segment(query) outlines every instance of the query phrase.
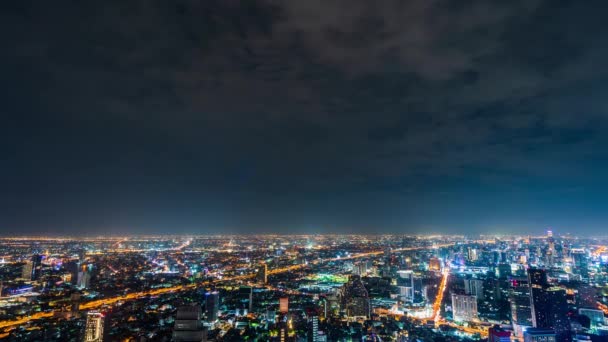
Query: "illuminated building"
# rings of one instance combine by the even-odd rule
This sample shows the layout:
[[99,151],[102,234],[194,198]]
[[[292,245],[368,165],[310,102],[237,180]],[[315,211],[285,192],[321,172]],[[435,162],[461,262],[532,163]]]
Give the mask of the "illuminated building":
[[84,342],[104,342],[104,337],[105,315],[99,312],[88,312],[86,321],[84,337]]
[[510,342],[510,340],[511,332],[500,328],[499,326],[495,326],[489,329],[488,338],[488,342]]
[[473,295],[477,297],[478,299],[482,300],[484,299],[484,295],[483,280],[479,279],[465,279],[464,281],[465,289],[465,293],[468,295]]
[[42,256],[40,255],[33,255],[30,260],[26,262],[22,269],[22,278],[28,281],[33,281],[38,279],[40,275],[42,264],[41,266]]
[[533,326],[532,319],[532,312],[530,294],[530,288],[528,284],[528,278],[513,278],[510,283],[511,287],[509,291],[509,300],[511,307],[511,318],[514,334],[517,337],[523,337],[523,330]]
[[571,251],[571,255],[573,262],[573,273],[579,275],[584,279],[589,279],[588,262],[587,256],[584,250],[580,249],[574,249]]
[[556,336],[555,331],[551,329],[541,328],[528,328],[524,333],[524,342],[556,342]]
[[477,296],[466,295],[452,294],[452,300],[453,320],[459,322],[465,322],[479,319],[478,318],[477,299]]
[[267,266],[264,262],[264,264],[261,264],[257,274],[256,277],[258,283],[263,284],[267,284]]
[[308,342],[320,342],[319,333],[319,321],[318,316],[314,315],[310,317],[308,333]]
[[82,265],[81,268],[78,273],[77,280],[77,287],[84,289],[88,288],[90,285],[91,274],[90,269],[92,267],[86,265]]
[[218,319],[219,305],[219,293],[216,291],[212,292],[207,292],[205,295],[205,310],[206,320],[209,322],[213,322]]
[[570,329],[570,323],[568,317],[568,307],[566,297],[566,291],[559,287],[540,288],[532,286],[531,290],[532,296],[531,301],[533,316],[533,326],[536,328],[549,328],[555,331],[557,341],[567,341]]
[[429,261],[429,270],[434,271],[440,271],[441,269],[441,264],[440,259],[436,258],[437,257],[432,257]]
[[251,287],[247,286],[243,286],[239,288],[237,296],[241,304],[239,307],[247,312],[252,312],[253,304],[253,290]]
[[179,342],[203,342],[207,340],[206,331],[201,322],[202,310],[200,306],[196,305],[186,306],[178,308],[174,326],[172,341]]
[[282,313],[288,313],[289,309],[288,308],[288,299],[287,297],[283,297],[279,299],[279,311]]
[[365,319],[369,319],[370,315],[370,300],[366,289],[359,276],[355,275],[352,275],[349,280],[341,289],[341,306],[348,318],[352,320]]

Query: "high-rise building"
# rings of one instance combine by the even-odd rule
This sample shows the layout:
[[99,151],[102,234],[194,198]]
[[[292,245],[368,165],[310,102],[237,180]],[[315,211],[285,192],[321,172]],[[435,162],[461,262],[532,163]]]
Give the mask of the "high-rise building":
[[548,283],[546,271],[543,269],[532,268],[528,269],[528,282],[530,287],[533,288],[543,288],[548,286]]
[[441,264],[440,259],[436,258],[437,257],[432,257],[429,261],[429,270],[434,271],[440,271],[441,269]]
[[510,340],[511,332],[503,329],[498,326],[493,326],[495,327],[490,328],[488,334],[488,342],[510,342]]
[[369,319],[370,315],[370,301],[368,293],[359,276],[355,275],[352,275],[347,283],[345,283],[341,289],[341,307],[345,312],[347,317],[352,320],[365,319]]
[[484,281],[480,279],[466,279],[464,280],[465,290],[465,294],[469,295],[473,295],[477,297],[480,301],[484,299],[484,290],[483,285]]
[[548,327],[546,307],[547,305],[546,300],[548,299],[544,295],[545,290],[548,286],[546,271],[541,269],[531,269],[528,270],[528,282],[530,289],[530,300],[531,306],[533,327],[538,328],[544,328]]
[[284,314],[288,313],[289,310],[288,305],[288,301],[289,301],[288,297],[283,297],[279,299],[279,311]]
[[66,271],[69,272],[70,278],[70,284],[75,285],[77,285],[78,279],[78,273],[80,270],[80,264],[76,261],[70,261],[64,264],[64,266]]
[[78,314],[80,306],[81,298],[81,297],[80,293],[72,293],[70,297],[70,304],[72,316]]
[[568,316],[568,307],[566,295],[566,291],[559,287],[539,287],[543,282],[542,276],[535,278],[529,277],[537,283],[530,288],[531,292],[532,320],[534,328],[548,328],[554,330],[557,342],[569,340],[570,322]]
[[319,320],[317,315],[314,315],[310,317],[309,321],[308,338],[308,342],[320,342],[319,333]]
[[571,251],[571,255],[573,263],[573,268],[572,270],[574,274],[580,275],[584,279],[589,279],[588,263],[588,259],[585,250],[581,249],[574,249]]
[[27,261],[22,267],[22,273],[21,278],[27,280],[27,281],[31,281],[32,280],[33,266],[31,261]]
[[478,319],[477,298],[476,296],[466,295],[452,294],[452,301],[453,321],[464,322],[475,320]]
[[546,290],[547,296],[548,297],[547,301],[549,305],[548,310],[549,313],[548,318],[548,327],[554,329],[556,332],[556,339],[559,341],[567,341],[570,337],[570,322],[568,312],[567,295],[565,289],[558,287],[551,287]]
[[84,342],[101,342],[105,341],[104,337],[105,315],[100,312],[92,311],[87,313],[86,326],[85,324]]
[[205,311],[206,321],[210,322],[214,322],[218,319],[219,305],[219,294],[216,290],[212,292],[207,292],[205,295]]
[[267,271],[267,266],[264,262],[263,264],[261,264],[257,274],[256,277],[257,282],[261,284],[267,284],[267,275],[268,269]]
[[40,277],[42,266],[41,262],[42,262],[42,255],[33,255],[30,260],[26,262],[22,269],[22,278],[28,281],[32,281],[36,280]]
[[530,296],[530,288],[528,282],[528,278],[521,277],[519,278],[512,278],[510,282],[511,286],[509,292],[509,300],[511,307],[511,317],[514,335],[519,338],[523,337],[523,332],[525,329],[533,326],[532,319],[532,312]]
[[178,342],[203,342],[207,340],[207,336],[206,330],[203,326],[201,321],[202,311],[201,307],[197,305],[193,305],[191,306],[185,306],[178,308],[173,331],[173,341]]
[[253,291],[252,287],[247,286],[243,286],[239,288],[238,293],[237,295],[240,302],[240,309],[246,310],[248,312],[252,312],[253,306]]
[[524,342],[556,342],[556,335],[554,330],[545,328],[528,328],[524,333]]
[[91,269],[90,265],[82,265],[78,273],[77,278],[77,287],[84,289],[89,288],[90,284],[91,276]]

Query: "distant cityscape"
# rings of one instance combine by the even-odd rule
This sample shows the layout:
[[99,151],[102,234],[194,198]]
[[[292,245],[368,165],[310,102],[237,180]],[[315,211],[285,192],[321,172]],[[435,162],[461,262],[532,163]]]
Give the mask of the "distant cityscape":
[[195,236],[138,236],[89,238],[17,237],[0,239],[0,340],[13,341],[303,341],[496,341],[553,342],[586,341],[608,341],[608,238],[579,237],[550,230],[539,230],[540,234],[515,236],[391,235],[237,235]]

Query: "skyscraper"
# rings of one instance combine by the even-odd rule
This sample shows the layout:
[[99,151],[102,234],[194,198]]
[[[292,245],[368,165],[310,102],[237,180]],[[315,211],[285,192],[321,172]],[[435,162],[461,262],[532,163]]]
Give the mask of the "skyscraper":
[[218,319],[219,305],[219,293],[216,291],[212,292],[207,292],[205,295],[205,310],[206,320],[209,322],[213,322]]
[[582,279],[589,279],[588,262],[587,256],[585,250],[581,249],[572,249],[571,253],[573,264],[573,268],[572,270],[574,274],[580,275]]
[[478,317],[477,300],[477,296],[466,295],[452,294],[452,303],[453,317],[454,321],[464,322],[469,321],[476,320]]
[[247,286],[243,286],[239,288],[238,293],[237,295],[241,305],[241,309],[246,310],[248,311],[246,312],[251,312],[253,308],[253,290],[251,287]]
[[347,283],[345,283],[341,289],[341,307],[345,312],[347,317],[352,320],[365,319],[369,319],[370,315],[370,302],[368,293],[359,276],[355,275],[351,275]]
[[86,325],[85,326],[84,342],[104,342],[104,337],[105,316],[102,312],[92,311],[87,313]]
[[511,307],[511,318],[515,337],[523,337],[523,330],[533,326],[532,319],[532,312],[530,294],[530,288],[528,282],[528,278],[520,277],[522,278],[512,278],[510,282],[511,286],[509,292],[509,300]]
[[319,342],[319,320],[317,315],[312,315],[314,316],[311,316],[309,321],[308,338],[308,342]]
[[570,337],[570,323],[568,315],[568,306],[567,302],[566,291],[559,287],[551,287],[546,290],[547,302],[548,306],[547,309],[548,314],[547,317],[548,327],[554,329],[556,333],[556,337],[557,341],[567,341]]
[[91,274],[90,269],[91,269],[90,265],[82,265],[78,273],[77,278],[77,287],[84,289],[88,288],[90,286]]
[[544,290],[548,287],[547,278],[545,270],[539,269],[531,269],[528,270],[528,282],[530,289],[530,300],[532,312],[532,319],[533,327],[537,328],[542,327],[548,327],[546,307],[546,298],[544,295]]
[[267,266],[264,262],[263,264],[261,264],[257,274],[256,277],[257,282],[261,284],[266,284],[267,282]]
[[33,255],[30,260],[26,262],[22,269],[22,278],[28,281],[32,281],[37,280],[40,276],[41,271],[42,267],[42,255]]
[[201,322],[202,310],[200,306],[196,305],[186,306],[178,308],[173,331],[173,341],[178,342],[203,342],[207,340],[206,331]]
[[465,294],[469,295],[473,295],[477,297],[478,299],[483,300],[484,298],[484,290],[483,285],[484,281],[480,279],[466,279],[464,280],[465,290]]

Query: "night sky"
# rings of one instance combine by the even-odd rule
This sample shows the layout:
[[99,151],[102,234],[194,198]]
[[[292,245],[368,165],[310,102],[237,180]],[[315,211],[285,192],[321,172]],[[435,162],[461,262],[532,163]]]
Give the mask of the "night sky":
[[287,1],[181,0],[28,1],[20,0],[0,3],[0,105],[0,235],[49,233],[60,234],[319,232],[475,233],[484,232],[520,232],[538,234],[550,226],[558,233],[605,233],[608,214],[608,29],[605,1],[507,0],[291,0]]

